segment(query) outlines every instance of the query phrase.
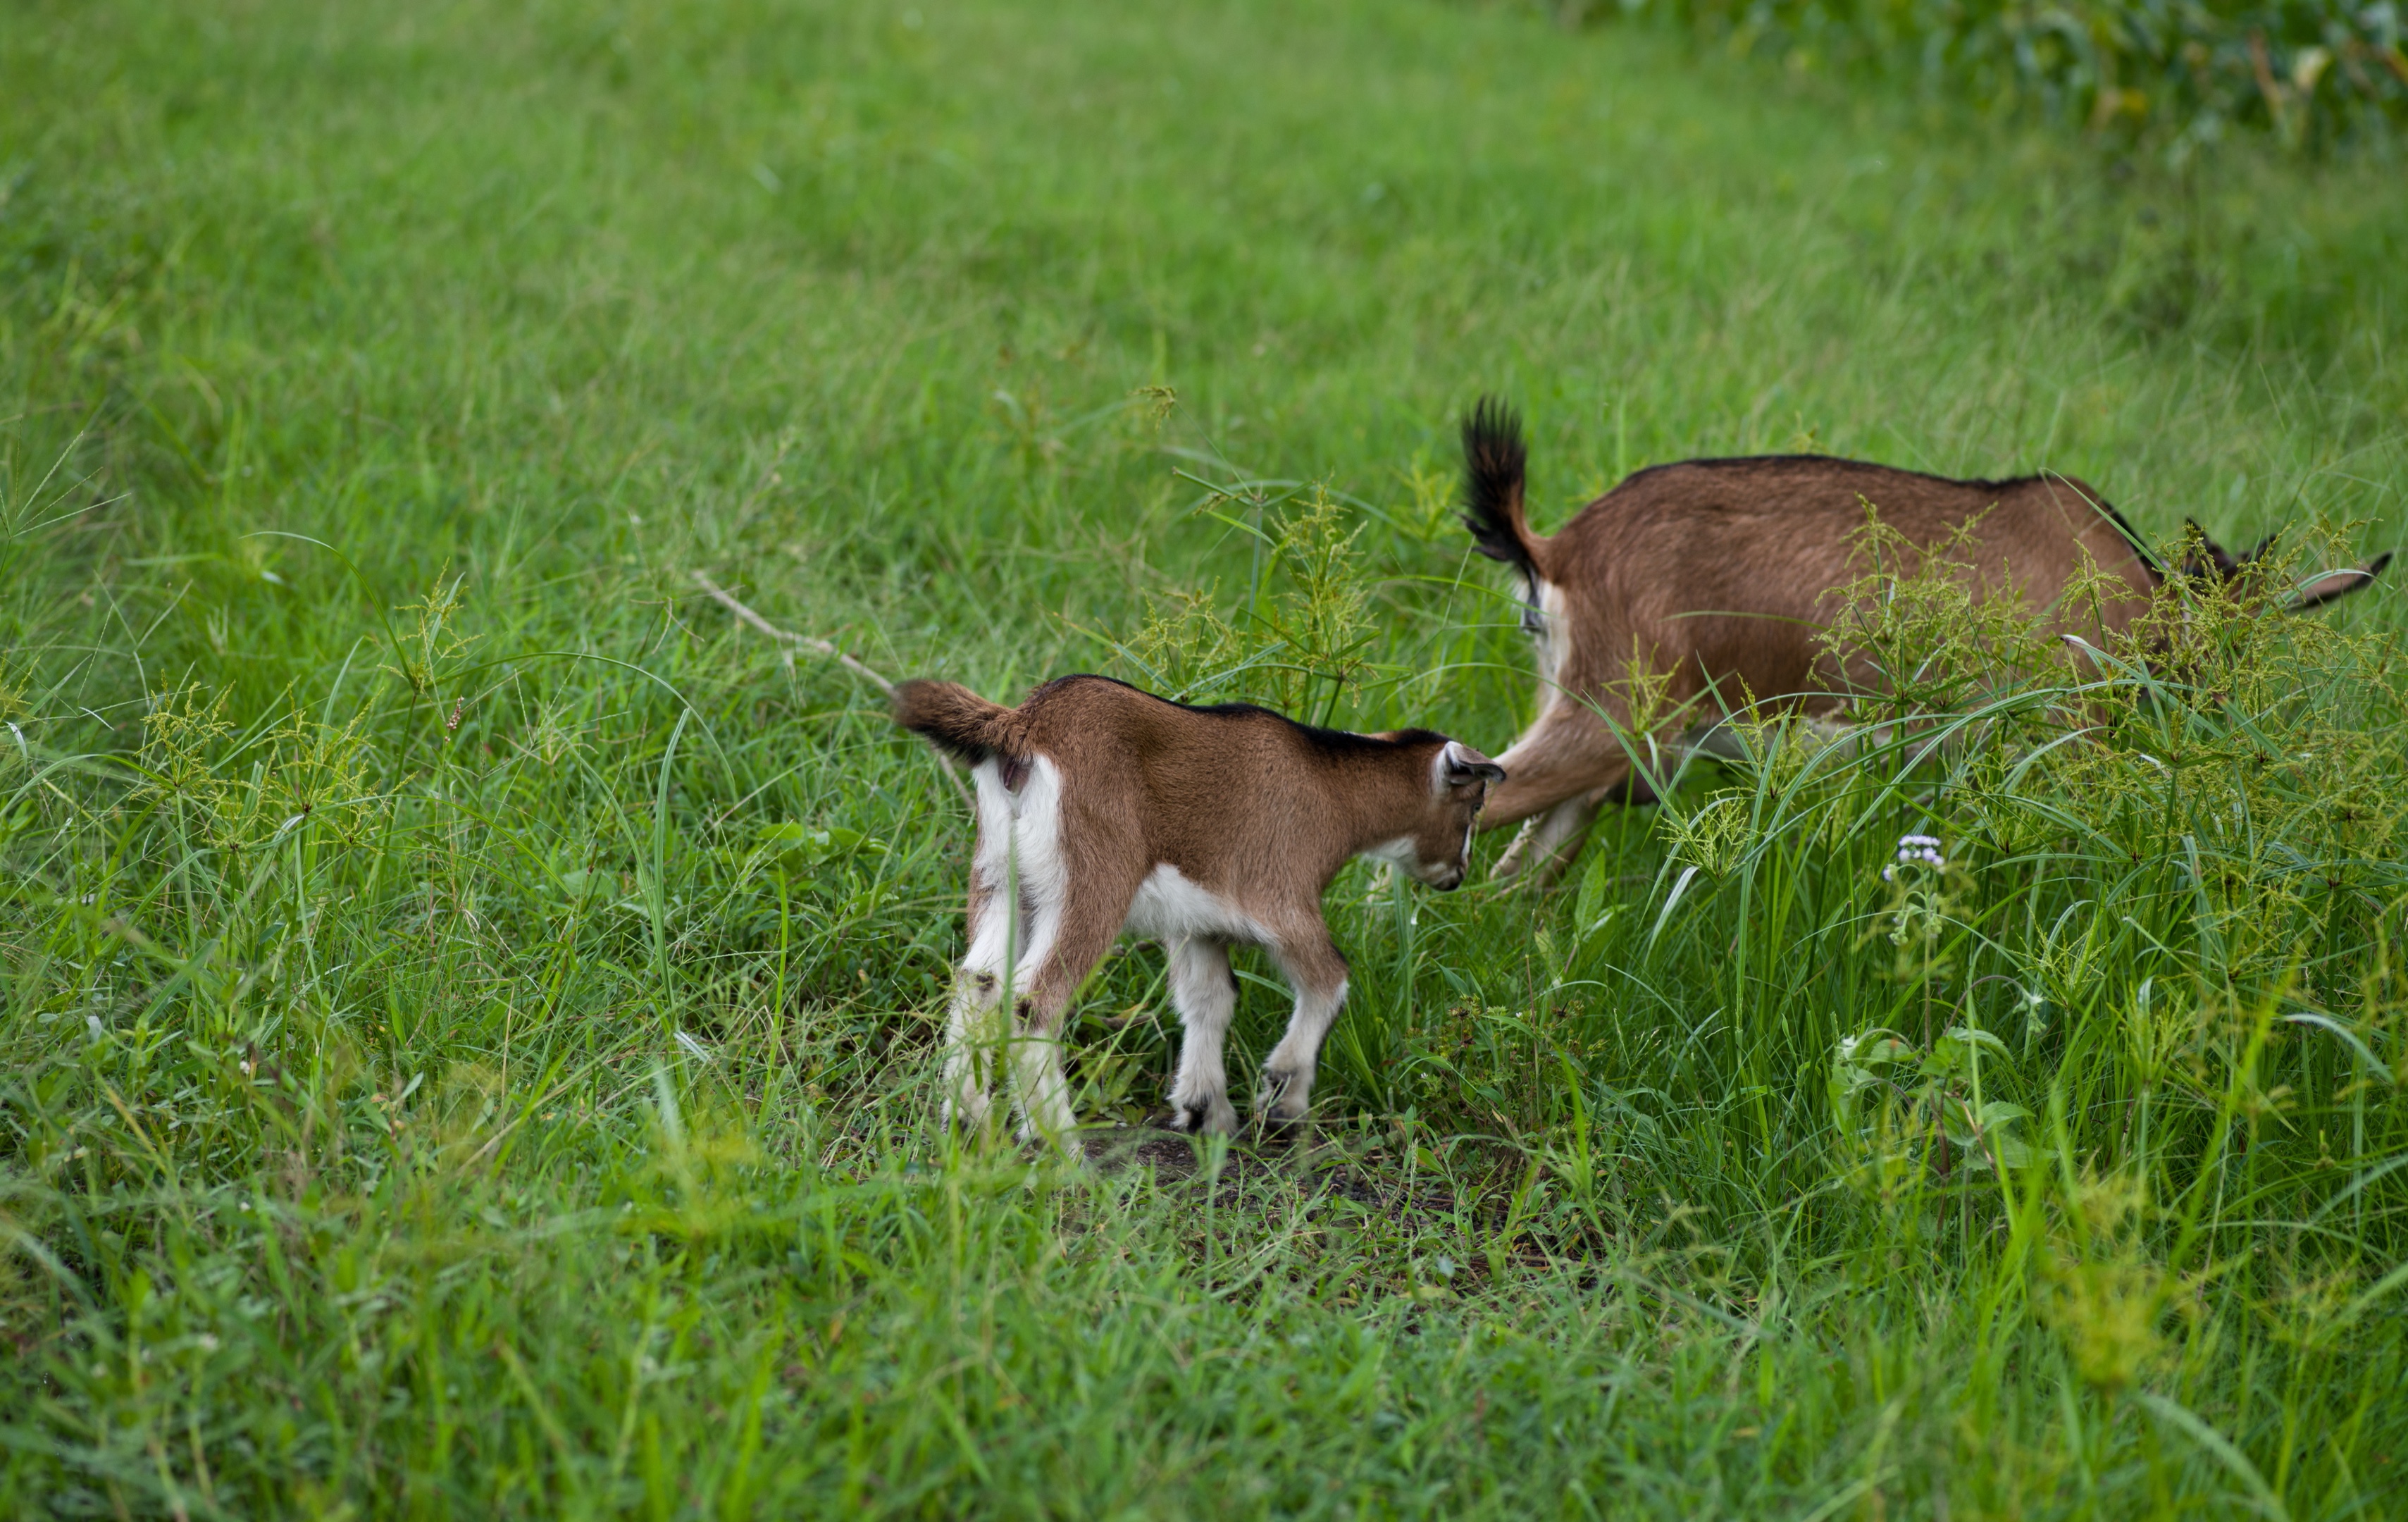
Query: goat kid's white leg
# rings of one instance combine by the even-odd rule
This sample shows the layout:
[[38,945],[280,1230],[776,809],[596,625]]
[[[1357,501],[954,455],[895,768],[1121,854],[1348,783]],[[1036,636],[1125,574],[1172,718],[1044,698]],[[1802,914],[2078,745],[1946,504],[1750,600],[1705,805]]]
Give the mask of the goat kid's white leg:
[[983,1129],[992,1112],[991,1078],[1010,1033],[1001,1008],[1003,975],[1009,965],[1010,927],[1007,908],[989,897],[972,932],[969,949],[957,971],[949,1011],[941,1084],[946,1121],[971,1130]]
[[1283,1128],[1303,1120],[1310,1112],[1311,1094],[1316,1074],[1318,1054],[1342,1005],[1348,986],[1345,978],[1340,977],[1333,987],[1318,988],[1290,973],[1298,989],[1297,1001],[1287,1030],[1265,1064],[1258,1111],[1267,1125]]
[[1224,1039],[1234,1013],[1238,992],[1225,944],[1190,938],[1174,943],[1168,954],[1170,996],[1183,1026],[1182,1050],[1170,1098],[1173,1128],[1225,1136],[1236,1131],[1237,1116],[1226,1092]]
[[998,967],[1011,967],[1010,1012],[998,1012],[999,1066],[1009,1073],[1022,1121],[1017,1134],[1024,1142],[1037,1136],[1076,1152],[1075,1121],[1056,1034],[1069,990],[1050,997],[1039,986],[1064,927],[1070,881],[1061,841],[1061,780],[1054,762],[1040,754],[1016,794],[1003,785],[999,770],[992,760],[972,769],[979,785],[982,868],[996,897],[994,917],[1001,922],[1008,903],[1019,910],[1010,934],[999,927],[995,945]]
[[1010,1046],[1016,1092],[1024,1118],[1019,1138],[1024,1142],[1039,1139],[1078,1159],[1085,1155],[1076,1140],[1076,1117],[1070,1099],[1058,1038],[1025,1027],[1014,1031]]
[[1023,1143],[1039,1139],[1082,1156],[1075,1139],[1076,1118],[1070,1101],[1057,1027],[1068,1012],[1055,1009],[1050,1019],[1039,1011],[1035,998],[1020,990],[1034,989],[1059,929],[1059,908],[1039,904],[1028,940],[1029,947],[1015,974],[1013,1005],[1008,1037],[1009,1063],[1021,1120],[1016,1135]]
[[973,1131],[984,1127],[992,1105],[989,1071],[1005,1037],[991,974],[974,973],[966,969],[958,975],[949,1014],[941,1079],[946,1122]]

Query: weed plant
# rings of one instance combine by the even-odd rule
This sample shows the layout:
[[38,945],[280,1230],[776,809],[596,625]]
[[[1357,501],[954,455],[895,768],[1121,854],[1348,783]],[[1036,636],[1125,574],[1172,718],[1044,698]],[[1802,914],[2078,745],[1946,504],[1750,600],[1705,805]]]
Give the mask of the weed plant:
[[[2114,178],[2065,144],[1788,95],[1631,33],[1569,38],[1523,16],[1439,5],[864,7],[752,4],[189,7],[21,5],[0,65],[0,1512],[27,1515],[2382,1515],[2400,1509],[2402,1441],[2401,689],[2387,587],[2309,620],[2269,610],[2283,583],[2175,596],[2139,644],[2070,653],[1964,599],[1940,568],[1870,559],[1844,636],[1884,661],[1849,745],[1762,724],[1750,766],[1695,765],[1656,809],[1614,812],[1560,892],[1430,895],[1351,869],[1329,897],[1355,975],[1306,1147],[1102,1147],[1084,1170],[946,1137],[929,1084],[970,829],[953,778],[887,723],[875,676],[947,675],[998,697],[1078,668],[1367,728],[1426,723],[1501,750],[1530,700],[1514,607],[1454,521],[1452,419],[1481,390],[1513,395],[1533,419],[1541,525],[1646,461],[1820,448],[1966,475],[2049,467],[2100,482],[2169,551],[2186,513],[2238,542],[2280,524],[2302,573],[2392,531],[2404,467],[2397,189],[2372,170],[2230,158],[2220,178]],[[1107,1127],[1158,1105],[1172,1047],[1158,954],[1134,947],[1097,971],[1072,1033],[1082,1113]],[[1285,1017],[1283,990],[1248,961],[1233,1061],[1258,1060]],[[734,617],[695,573],[853,664]]]

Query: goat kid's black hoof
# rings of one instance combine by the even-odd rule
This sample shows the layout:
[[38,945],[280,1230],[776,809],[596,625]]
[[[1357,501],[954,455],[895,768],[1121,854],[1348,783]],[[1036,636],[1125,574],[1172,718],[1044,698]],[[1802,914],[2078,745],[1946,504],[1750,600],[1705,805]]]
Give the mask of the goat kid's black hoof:
[[[1161,1123],[1167,1129],[1191,1136],[1206,1136],[1216,1134],[1213,1120],[1213,1108],[1210,1104],[1201,1106],[1172,1106]],[[1229,1124],[1219,1128],[1218,1134],[1228,1134],[1234,1131],[1234,1116]]]

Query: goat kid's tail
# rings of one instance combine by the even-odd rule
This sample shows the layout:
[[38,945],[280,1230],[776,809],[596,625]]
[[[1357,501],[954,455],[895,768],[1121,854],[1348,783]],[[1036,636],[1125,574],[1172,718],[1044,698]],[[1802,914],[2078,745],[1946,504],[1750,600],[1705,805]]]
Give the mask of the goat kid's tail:
[[1478,553],[1513,567],[1533,585],[1541,579],[1538,556],[1539,541],[1527,526],[1525,509],[1526,450],[1518,416],[1498,397],[1484,396],[1464,419],[1461,431],[1466,461],[1466,512],[1462,521],[1473,536]]
[[973,766],[1000,755],[1009,762],[1017,759],[1022,739],[1018,711],[983,698],[954,682],[915,679],[898,684],[894,691],[892,713],[897,725],[923,737],[941,750]]

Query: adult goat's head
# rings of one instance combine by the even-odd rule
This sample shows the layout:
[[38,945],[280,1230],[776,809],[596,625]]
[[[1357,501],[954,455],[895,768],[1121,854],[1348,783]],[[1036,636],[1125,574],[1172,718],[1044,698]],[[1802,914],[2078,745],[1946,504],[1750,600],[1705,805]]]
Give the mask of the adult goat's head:
[[2194,520],[2186,519],[2186,550],[2178,567],[2177,575],[2192,582],[2281,596],[2281,606],[2295,612],[2325,605],[2372,584],[2392,557],[2388,551],[2358,566],[2320,572],[2285,590],[2259,585],[2274,566],[2268,556],[2278,536],[2271,533],[2243,555],[2235,556],[2212,538]]

